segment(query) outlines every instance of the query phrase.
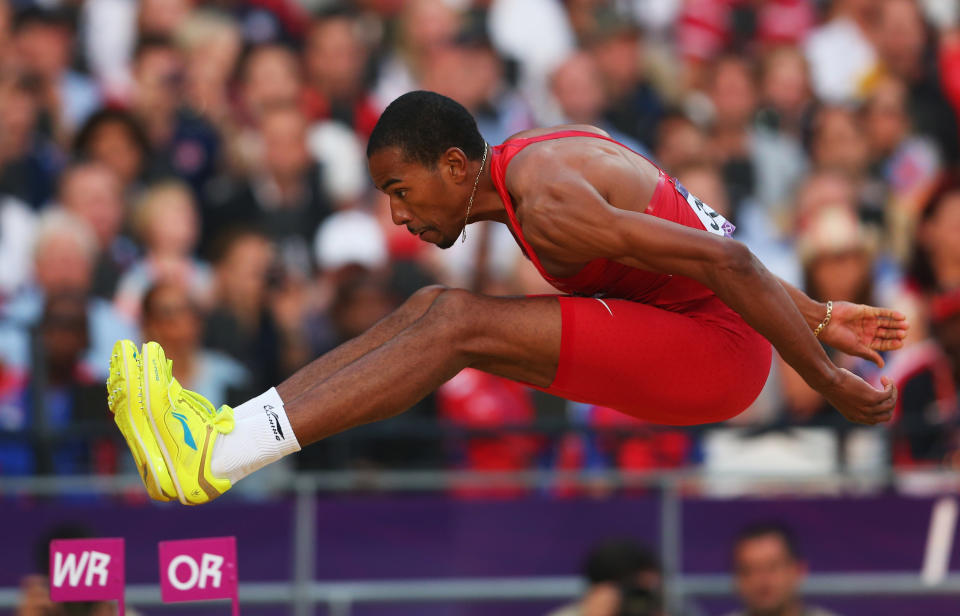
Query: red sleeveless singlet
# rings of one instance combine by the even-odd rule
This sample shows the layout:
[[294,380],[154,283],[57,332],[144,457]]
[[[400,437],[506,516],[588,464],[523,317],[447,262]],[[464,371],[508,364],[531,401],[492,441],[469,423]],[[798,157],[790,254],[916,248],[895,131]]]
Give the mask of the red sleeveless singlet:
[[[545,280],[562,292],[573,295],[627,299],[667,308],[678,306],[714,295],[712,291],[694,280],[681,276],[664,275],[632,267],[604,258],[589,261],[575,276],[563,278],[554,277],[544,270],[537,256],[526,240],[517,219],[512,198],[506,188],[505,179],[507,168],[514,156],[531,144],[553,139],[587,137],[605,140],[627,148],[613,139],[598,134],[581,131],[568,130],[527,138],[515,138],[493,147],[491,154],[491,177],[507,211],[512,232],[527,258],[531,261]],[[660,174],[655,191],[644,213],[693,228],[711,231],[719,235],[729,235],[734,227],[689,193],[678,183],[657,167]]]

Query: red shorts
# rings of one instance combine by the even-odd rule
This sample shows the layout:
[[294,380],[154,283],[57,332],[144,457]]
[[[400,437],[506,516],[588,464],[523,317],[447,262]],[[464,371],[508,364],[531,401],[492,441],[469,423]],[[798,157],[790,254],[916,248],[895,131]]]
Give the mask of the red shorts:
[[674,425],[700,424],[726,420],[742,412],[757,398],[769,375],[772,354],[770,343],[743,321],[739,315],[714,296],[692,303],[683,312],[674,312],[646,304],[618,299],[559,296],[562,314],[562,340],[558,369],[551,387],[538,389],[569,399],[612,408],[646,421]]

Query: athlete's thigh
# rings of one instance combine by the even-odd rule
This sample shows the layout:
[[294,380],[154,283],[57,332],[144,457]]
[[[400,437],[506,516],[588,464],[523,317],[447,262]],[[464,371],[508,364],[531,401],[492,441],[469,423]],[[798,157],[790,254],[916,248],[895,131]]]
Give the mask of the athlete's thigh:
[[560,356],[562,324],[561,311],[557,296],[511,297],[494,297],[474,294],[463,291],[447,291],[439,302],[453,307],[452,318],[463,320],[457,326],[464,338],[460,343],[470,358],[470,366],[506,378],[542,387],[548,386],[554,380]]

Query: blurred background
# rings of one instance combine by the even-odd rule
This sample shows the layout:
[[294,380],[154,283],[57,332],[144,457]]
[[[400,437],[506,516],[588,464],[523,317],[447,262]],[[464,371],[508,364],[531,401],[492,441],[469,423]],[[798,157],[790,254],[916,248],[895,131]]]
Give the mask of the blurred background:
[[[125,536],[131,601],[141,613],[226,613],[227,606],[177,609],[157,605],[156,540],[230,534],[238,536],[243,613],[305,616],[543,614],[600,616],[762,614],[769,616],[960,614],[960,559],[954,540],[960,425],[960,3],[942,0],[0,0],[0,614],[113,614],[111,605],[51,606],[44,592],[44,547],[51,536]],[[738,226],[737,234],[772,271],[818,298],[896,307],[912,320],[906,349],[887,355],[884,371],[901,389],[894,421],[871,429],[849,424],[783,362],[775,361],[766,389],[748,411],[724,424],[681,429],[646,424],[608,409],[571,403],[468,369],[404,415],[328,439],[246,480],[220,501],[198,510],[149,503],[106,407],[103,381],[115,339],[156,340],[164,346],[180,382],[219,403],[238,404],[375,323],[421,286],[438,283],[499,295],[550,292],[503,227],[477,225],[468,242],[443,252],[392,226],[387,205],[366,177],[365,142],[381,111],[394,97],[413,89],[434,89],[466,105],[491,145],[527,128],[570,122],[594,124],[654,161]],[[877,382],[881,371],[862,360],[837,355],[835,362]]]

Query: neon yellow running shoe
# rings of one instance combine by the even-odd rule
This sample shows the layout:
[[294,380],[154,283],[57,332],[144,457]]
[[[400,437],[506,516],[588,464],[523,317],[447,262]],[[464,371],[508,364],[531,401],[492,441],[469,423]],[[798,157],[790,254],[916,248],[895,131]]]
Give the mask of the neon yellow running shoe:
[[215,477],[211,470],[212,450],[218,435],[232,432],[234,425],[233,409],[225,405],[218,411],[203,397],[182,387],[172,376],[172,361],[168,361],[161,346],[153,341],[143,344],[142,355],[144,394],[144,412],[151,428],[151,432],[166,463],[167,474],[172,481],[177,498],[184,504],[195,505],[209,502],[228,490],[232,484],[228,479]]
[[143,409],[143,374],[141,356],[131,340],[121,340],[114,345],[107,384],[109,408],[133,455],[138,472],[151,498],[161,501],[169,501],[176,497],[176,492],[165,462]]

